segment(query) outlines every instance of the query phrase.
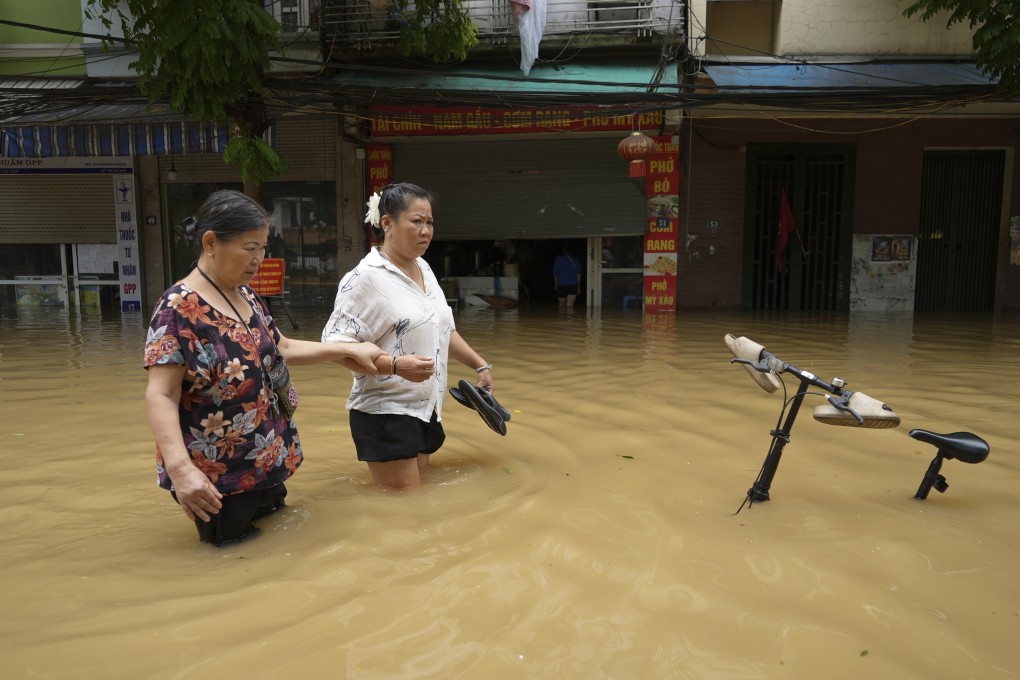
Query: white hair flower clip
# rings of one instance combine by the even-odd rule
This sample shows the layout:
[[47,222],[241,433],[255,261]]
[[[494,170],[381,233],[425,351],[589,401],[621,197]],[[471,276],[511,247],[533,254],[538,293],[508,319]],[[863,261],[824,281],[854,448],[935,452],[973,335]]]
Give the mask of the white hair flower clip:
[[378,193],[373,193],[366,204],[368,208],[364,221],[375,227],[379,227],[381,222],[381,217],[379,209],[379,204],[382,196]]

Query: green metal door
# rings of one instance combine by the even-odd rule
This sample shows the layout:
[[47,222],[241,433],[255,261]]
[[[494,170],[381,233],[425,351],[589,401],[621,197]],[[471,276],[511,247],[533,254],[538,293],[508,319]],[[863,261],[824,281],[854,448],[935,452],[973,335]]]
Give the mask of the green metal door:
[[[852,237],[854,150],[852,146],[811,145],[749,146],[746,182],[742,303],[745,308],[758,309],[836,311],[848,309]],[[776,258],[779,233],[780,195],[785,187],[797,225],[797,233],[791,235],[783,255],[783,267],[778,269]]]

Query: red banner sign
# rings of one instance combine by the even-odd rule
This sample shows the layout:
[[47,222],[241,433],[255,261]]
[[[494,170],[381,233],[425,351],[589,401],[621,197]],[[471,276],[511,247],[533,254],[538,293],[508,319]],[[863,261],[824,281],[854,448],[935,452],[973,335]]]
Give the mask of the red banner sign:
[[[370,196],[374,193],[381,193],[383,187],[392,182],[393,170],[392,146],[388,144],[372,143],[366,145],[365,175],[366,189],[366,196]],[[375,245],[378,241],[370,228],[365,224],[369,245]]]
[[637,114],[608,113],[598,108],[564,107],[533,109],[492,109],[484,108],[419,106],[412,109],[397,107],[372,107],[371,131],[374,136],[388,137],[399,136],[497,134],[533,133],[571,131],[603,131],[659,128],[664,122],[664,111],[653,111]]
[[377,192],[381,193],[382,188],[392,182],[393,165],[392,148],[389,144],[370,143],[366,145],[365,175],[367,196]]
[[252,289],[262,297],[279,297],[283,295],[284,285],[285,262],[284,258],[265,258],[250,285]]
[[648,209],[648,225],[644,242],[644,310],[649,311],[675,311],[676,305],[679,227],[679,145],[672,142],[670,137],[655,137],[656,151],[647,161],[648,167],[645,184]]

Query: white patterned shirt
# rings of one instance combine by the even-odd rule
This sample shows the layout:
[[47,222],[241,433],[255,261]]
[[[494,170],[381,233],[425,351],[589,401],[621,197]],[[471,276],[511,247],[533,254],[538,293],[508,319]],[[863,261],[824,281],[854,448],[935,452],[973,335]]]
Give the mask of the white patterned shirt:
[[414,416],[428,423],[434,411],[440,420],[447,387],[449,345],[455,326],[452,311],[430,266],[421,257],[416,260],[424,281],[425,292],[374,247],[354,269],[347,273],[339,283],[333,311],[322,332],[322,342],[371,342],[395,357],[412,354],[434,358],[435,371],[432,378],[418,384],[396,376],[354,373],[353,385],[345,408],[375,414],[398,414]]

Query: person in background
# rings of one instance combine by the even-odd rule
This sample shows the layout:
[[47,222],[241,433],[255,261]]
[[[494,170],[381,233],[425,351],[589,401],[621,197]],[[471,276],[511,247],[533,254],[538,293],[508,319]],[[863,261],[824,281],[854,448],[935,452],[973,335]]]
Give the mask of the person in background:
[[578,295],[581,281],[581,265],[577,258],[570,254],[565,245],[554,261],[553,269],[554,283],[560,311],[572,312],[574,304]]
[[265,303],[249,286],[265,255],[270,235],[270,218],[260,204],[242,193],[224,190],[211,193],[195,217],[185,221],[185,232],[194,241],[200,257],[190,272],[162,295],[152,316],[145,345],[144,366],[148,372],[146,399],[149,423],[156,442],[158,484],[169,491],[187,517],[195,522],[201,541],[218,545],[243,539],[258,530],[250,522],[283,507],[287,490],[284,483],[303,462],[303,453],[292,411],[297,407],[297,391],[290,382],[287,366],[333,361],[356,370],[389,372],[390,358],[370,342],[332,345],[286,338],[274,322]]
[[457,333],[454,318],[437,278],[423,257],[433,238],[433,194],[413,183],[390,184],[369,199],[366,219],[381,244],[372,248],[362,261],[340,281],[333,311],[321,334],[323,343],[371,342],[386,350],[392,358],[392,364],[380,375],[355,369],[352,389],[346,403],[358,459],[367,463],[373,482],[385,488],[404,489],[420,485],[432,454],[445,442],[442,413],[448,378],[448,360],[452,358],[475,371],[480,388],[493,392],[492,367]]

